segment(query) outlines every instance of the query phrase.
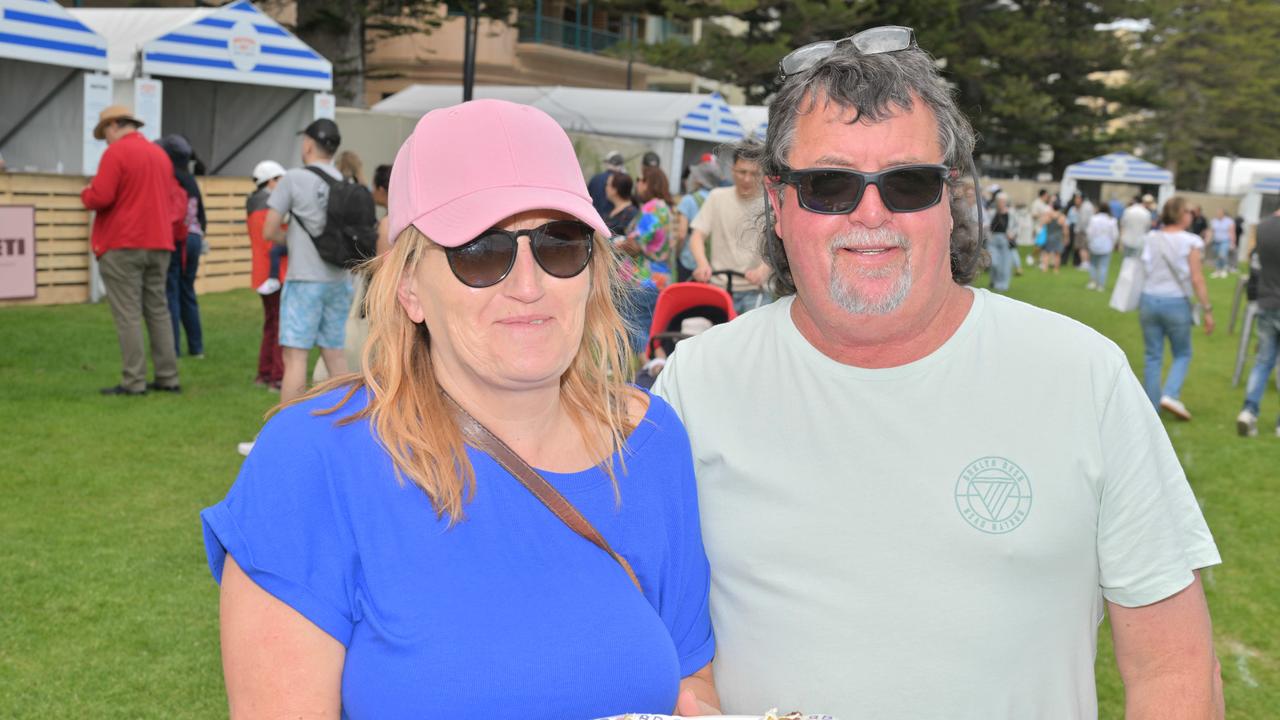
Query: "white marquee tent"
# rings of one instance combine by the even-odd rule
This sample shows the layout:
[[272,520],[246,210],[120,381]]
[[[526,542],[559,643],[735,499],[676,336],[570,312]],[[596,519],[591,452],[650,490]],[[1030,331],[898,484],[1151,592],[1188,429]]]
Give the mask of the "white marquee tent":
[[[743,137],[742,124],[718,93],[709,95],[551,86],[486,86],[474,88],[474,99],[501,99],[535,106],[548,113],[568,132],[598,136],[639,140],[660,156],[669,175],[678,179],[680,170],[693,159],[723,143],[735,141]],[[432,110],[462,102],[462,89],[454,85],[414,85],[374,105],[373,112],[420,116]]]
[[1255,176],[1248,191],[1241,200],[1238,212],[1243,220],[1247,232],[1258,224],[1264,214],[1270,214],[1280,207],[1280,175],[1272,176]]
[[1070,199],[1081,182],[1096,182],[1158,187],[1157,195],[1160,206],[1174,194],[1174,178],[1170,171],[1128,153],[1116,152],[1071,165],[1064,171],[1060,189],[1060,196],[1064,202]]
[[110,81],[104,73],[107,69],[107,41],[51,0],[0,0],[0,99],[0,149],[10,170],[80,173],[92,173],[104,145],[90,138],[98,114],[110,99]]
[[133,106],[141,118],[154,125],[147,135],[180,133],[188,137],[211,174],[248,175],[257,162],[268,157],[287,164],[298,155],[299,141],[295,134],[316,117],[333,117],[332,68],[328,61],[246,0],[215,8],[135,9],[123,8],[75,9],[71,15],[107,38],[110,72],[116,82],[115,101]]

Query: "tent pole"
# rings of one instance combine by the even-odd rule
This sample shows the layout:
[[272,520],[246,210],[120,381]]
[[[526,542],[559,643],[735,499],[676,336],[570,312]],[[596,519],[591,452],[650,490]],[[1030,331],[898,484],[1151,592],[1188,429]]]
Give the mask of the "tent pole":
[[299,90],[282,106],[250,134],[224,159],[215,166],[209,174],[216,175],[228,164],[233,160],[252,142],[258,137],[278,118],[300,99],[307,94],[309,90]]
[[80,69],[76,68],[71,71],[25,115],[7,132],[0,139],[0,147],[4,146],[10,139],[20,131],[64,89],[79,73]]

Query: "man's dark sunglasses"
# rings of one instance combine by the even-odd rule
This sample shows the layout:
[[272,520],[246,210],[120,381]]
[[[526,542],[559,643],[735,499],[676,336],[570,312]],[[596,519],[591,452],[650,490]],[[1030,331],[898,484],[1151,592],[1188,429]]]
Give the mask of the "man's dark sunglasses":
[[832,54],[840,45],[851,44],[861,55],[868,55],[900,51],[915,46],[914,32],[911,28],[903,26],[882,26],[869,29],[839,40],[810,43],[795,50],[785,56],[779,63],[780,79],[785,79],[810,69]]
[[799,205],[810,212],[835,215],[851,213],[856,209],[868,185],[876,186],[882,202],[887,209],[896,213],[918,212],[940,203],[947,179],[956,177],[956,171],[944,165],[920,164],[895,167],[875,173],[864,173],[844,168],[817,168],[786,171],[775,177],[775,181],[793,186],[797,190]]
[[514,266],[521,236],[529,236],[533,256],[539,266],[550,275],[564,279],[575,277],[586,268],[592,255],[594,229],[585,223],[571,220],[561,220],[547,223],[536,228],[512,232],[496,228],[489,229],[473,240],[461,246],[445,249],[450,268],[459,281],[472,288],[484,288],[498,284],[509,275]]

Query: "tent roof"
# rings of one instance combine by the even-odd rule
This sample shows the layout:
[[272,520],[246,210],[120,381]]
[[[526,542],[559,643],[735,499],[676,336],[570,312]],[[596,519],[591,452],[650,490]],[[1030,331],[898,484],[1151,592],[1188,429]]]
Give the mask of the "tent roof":
[[1280,176],[1265,176],[1263,177],[1256,177],[1251,186],[1251,190],[1263,194],[1280,194]]
[[[534,106],[548,113],[567,131],[640,138],[682,138],[720,142],[742,138],[742,126],[719,94],[710,95],[552,86],[504,86],[484,85],[473,88],[475,99],[501,99]],[[462,88],[455,85],[414,85],[372,106],[375,112],[422,115],[432,110],[462,102]]]
[[1173,182],[1173,174],[1167,170],[1128,153],[1116,152],[1071,165],[1066,168],[1063,177],[1078,180],[1096,180],[1106,182],[1145,184],[1168,184]]
[[742,123],[745,134],[763,140],[768,126],[768,107],[763,105],[734,105],[730,108]]
[[121,8],[71,10],[72,15],[108,39],[110,71],[113,77],[127,79],[142,75],[184,78],[328,91],[332,86],[332,66],[328,61],[246,0],[218,8],[131,9]]
[[5,58],[98,71],[107,71],[107,40],[71,15],[68,11],[52,0],[0,0],[0,58]]

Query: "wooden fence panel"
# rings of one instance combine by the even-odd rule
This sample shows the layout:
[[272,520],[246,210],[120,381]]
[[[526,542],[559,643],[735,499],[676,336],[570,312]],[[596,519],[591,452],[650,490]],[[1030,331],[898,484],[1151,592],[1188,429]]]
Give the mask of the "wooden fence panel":
[[87,177],[41,174],[0,173],[0,205],[30,205],[36,207],[36,299],[0,301],[0,306],[27,304],[55,304],[85,302],[89,297],[89,215],[80,204],[79,193],[87,183]]
[[[59,304],[87,302],[90,297],[90,232],[92,214],[83,208],[78,195],[90,178],[55,174],[0,173],[0,205],[31,205],[36,207],[36,233],[37,297],[30,300],[0,301],[0,305]],[[208,222],[206,241],[210,249],[202,258],[196,284],[197,292],[210,292],[249,287],[250,247],[244,215],[245,199],[255,189],[251,179],[234,177],[197,178],[203,194]]]

